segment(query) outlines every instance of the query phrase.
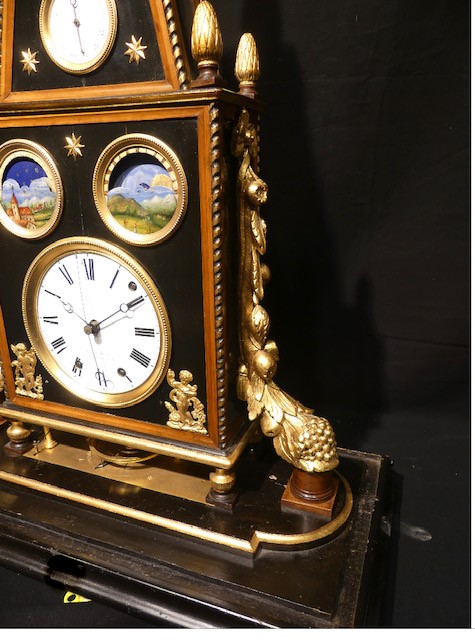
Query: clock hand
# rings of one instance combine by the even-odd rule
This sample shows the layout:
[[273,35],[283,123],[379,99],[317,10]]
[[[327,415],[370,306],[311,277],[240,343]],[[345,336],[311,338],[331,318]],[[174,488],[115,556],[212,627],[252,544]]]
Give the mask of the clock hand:
[[72,313],[75,315],[85,323],[88,322],[83,318],[76,312],[74,310],[71,304],[70,303],[65,301],[60,298],[61,303],[62,303],[64,308],[67,313]]
[[65,311],[70,314],[72,313],[78,317],[80,319],[87,325],[87,321],[78,314],[70,303],[62,299],[62,297],[56,293],[53,292],[46,289],[45,290],[46,292],[55,297],[58,298],[63,305]]
[[121,312],[125,314],[131,309],[139,304],[144,301],[144,296],[139,296],[133,300],[128,303],[122,303],[117,311],[114,312],[104,319],[99,322],[95,320],[93,320],[85,325],[84,330],[87,335],[91,334],[96,335],[99,333],[102,324],[119,313]]
[[77,19],[76,9],[78,4],[78,0],[70,0],[70,3],[73,9],[74,15],[74,20],[73,22],[77,30],[77,34],[79,42],[80,49],[82,54],[85,55],[85,53],[83,49],[82,44],[80,33],[80,28],[81,24],[78,18]]
[[105,371],[100,369],[94,346],[90,338],[90,333],[86,332],[89,338],[89,343],[94,361],[96,368],[95,378],[98,382],[100,387],[105,386],[107,389],[108,384],[108,380],[106,376]]

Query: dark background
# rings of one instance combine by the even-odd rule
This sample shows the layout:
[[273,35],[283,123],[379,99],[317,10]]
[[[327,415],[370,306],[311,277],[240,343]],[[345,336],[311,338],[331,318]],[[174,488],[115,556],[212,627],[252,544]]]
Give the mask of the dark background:
[[388,590],[383,625],[397,627],[462,627],[470,625],[470,425],[469,406],[470,186],[469,109],[470,3],[459,0],[268,0],[232,2],[214,0],[226,45],[225,65],[231,69],[236,30],[253,32],[261,54],[260,96],[267,106],[262,121],[261,175],[269,184],[270,198],[262,212],[267,221],[269,246],[266,258],[273,274],[264,303],[273,321],[271,334],[280,347],[279,385],[332,422],[340,446],[389,455],[394,462],[397,492]]
[[[222,71],[230,87],[237,87],[233,77],[234,54],[241,32],[250,31],[256,36],[261,58],[260,98],[267,104],[262,120],[261,177],[269,184],[270,198],[262,213],[267,222],[269,247],[265,258],[273,274],[263,302],[272,319],[271,337],[279,344],[281,359],[276,381],[284,389],[333,423],[340,446],[388,455],[394,462],[396,496],[383,627],[470,627],[470,388],[469,384],[470,226],[470,93],[470,3],[453,0],[214,0],[225,44]],[[72,605],[70,625],[77,626],[90,605],[100,626],[134,626],[142,623],[94,604]],[[22,582],[26,591],[37,588]]]

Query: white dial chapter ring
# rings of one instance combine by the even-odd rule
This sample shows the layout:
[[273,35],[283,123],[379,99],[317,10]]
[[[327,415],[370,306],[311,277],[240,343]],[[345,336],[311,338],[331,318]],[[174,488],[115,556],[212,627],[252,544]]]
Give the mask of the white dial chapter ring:
[[25,279],[23,294],[23,313],[28,334],[41,362],[53,377],[64,387],[77,396],[103,406],[119,407],[132,405],[148,397],[162,381],[166,373],[170,355],[170,328],[163,301],[151,278],[133,258],[114,245],[90,238],[71,238],[54,243],[40,253],[32,263]]

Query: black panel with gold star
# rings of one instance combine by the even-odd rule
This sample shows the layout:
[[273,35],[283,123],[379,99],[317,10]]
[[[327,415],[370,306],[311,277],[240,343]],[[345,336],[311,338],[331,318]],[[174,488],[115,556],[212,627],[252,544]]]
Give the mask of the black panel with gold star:
[[5,0],[4,7],[2,54],[2,100],[15,103],[31,100],[102,97],[125,94],[143,90],[163,92],[181,88],[187,84],[189,74],[179,22],[172,1],[138,0],[132,4],[119,0]]

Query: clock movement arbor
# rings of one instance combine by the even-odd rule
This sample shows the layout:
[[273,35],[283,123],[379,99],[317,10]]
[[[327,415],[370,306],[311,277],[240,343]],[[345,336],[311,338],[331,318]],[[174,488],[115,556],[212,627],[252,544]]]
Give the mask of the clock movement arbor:
[[259,175],[259,104],[256,87],[260,72],[257,46],[251,34],[243,34],[236,53],[237,90],[227,89],[219,69],[223,45],[215,11],[208,0],[196,1],[192,31],[186,40],[175,1],[169,0],[3,0],[0,124],[0,347],[4,456],[0,465],[0,482],[23,499],[31,494],[60,508],[84,509],[99,519],[111,516],[217,548],[258,556],[262,548],[286,549],[288,553],[348,534],[354,496],[351,478],[363,476],[352,468],[347,472],[330,423],[287,394],[275,381],[279,356],[263,301],[270,270],[263,260],[266,250],[266,225],[260,211],[267,199],[267,185]]

